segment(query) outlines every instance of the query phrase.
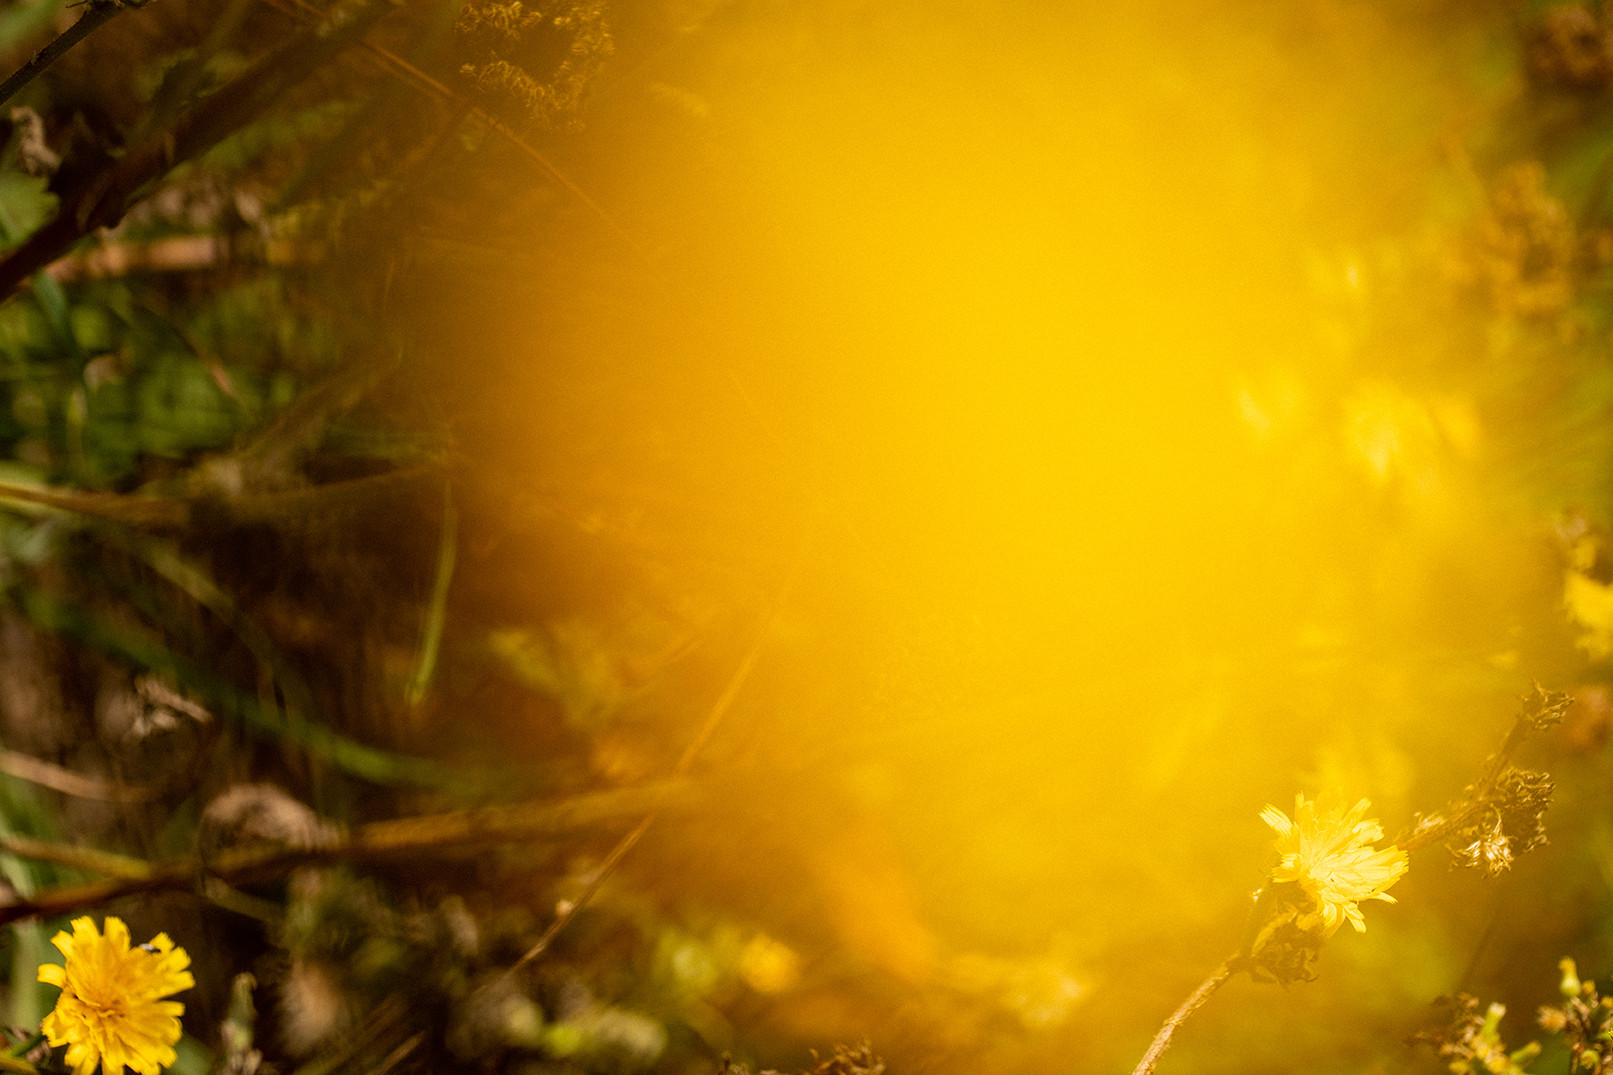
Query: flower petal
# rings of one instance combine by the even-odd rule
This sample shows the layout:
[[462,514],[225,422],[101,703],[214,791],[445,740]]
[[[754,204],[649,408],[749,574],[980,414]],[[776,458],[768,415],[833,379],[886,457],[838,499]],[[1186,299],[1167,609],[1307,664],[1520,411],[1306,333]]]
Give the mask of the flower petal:
[[149,946],[133,947],[126,924],[114,917],[106,918],[104,935],[89,916],[73,921],[71,935],[61,933],[54,941],[65,957],[65,965],[45,964],[36,970],[39,980],[62,988],[55,1007],[42,1021],[41,1030],[53,1046],[67,1045],[66,1061],[76,1075],[90,1075],[99,1064],[103,1075],[122,1075],[127,1067],[142,1075],[157,1075],[177,1058],[172,1046],[180,1039],[183,1003],[159,999],[194,986],[188,954],[162,933]]

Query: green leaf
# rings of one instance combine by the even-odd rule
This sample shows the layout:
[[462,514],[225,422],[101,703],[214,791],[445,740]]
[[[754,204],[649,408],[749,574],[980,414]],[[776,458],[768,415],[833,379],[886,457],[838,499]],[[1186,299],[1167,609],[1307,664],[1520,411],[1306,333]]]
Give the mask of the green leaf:
[[8,53],[21,47],[29,38],[48,30],[58,14],[65,6],[67,0],[43,0],[37,3],[17,3],[0,11],[0,52]]
[[57,199],[47,188],[48,179],[13,171],[0,171],[0,245],[8,248],[20,243],[52,217],[56,211]]

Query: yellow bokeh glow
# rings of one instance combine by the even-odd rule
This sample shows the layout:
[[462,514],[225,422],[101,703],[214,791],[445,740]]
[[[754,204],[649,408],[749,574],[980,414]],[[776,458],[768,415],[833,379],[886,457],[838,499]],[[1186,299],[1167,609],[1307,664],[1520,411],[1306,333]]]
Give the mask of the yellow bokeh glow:
[[[1442,347],[1440,316],[1372,335],[1372,304],[1411,287],[1430,187],[1463,188],[1438,148],[1448,108],[1496,92],[1455,73],[1485,46],[1460,18],[1397,21],[1392,5],[1336,0],[1305,4],[860,4],[808,6],[718,5],[706,30],[600,93],[578,175],[657,264],[653,277],[586,219],[569,282],[477,282],[461,295],[489,346],[508,416],[467,437],[521,481],[648,549],[662,574],[721,608],[766,607],[787,574],[797,575],[752,686],[709,755],[734,804],[721,834],[680,850],[690,869],[751,890],[790,947],[756,952],[757,973],[781,993],[836,944],[898,980],[975,996],[1013,996],[1027,1025],[1058,1022],[1118,990],[1157,1018],[1235,942],[1270,845],[1260,808],[1332,785],[1350,802],[1369,796],[1389,832],[1452,790],[1490,746],[1510,696],[1572,657],[1527,631],[1560,620],[1561,580],[1535,510],[1496,465],[1497,412],[1427,356]],[[856,1021],[818,1012],[795,1029],[857,1036]],[[1399,907],[1373,906],[1373,929],[1392,936]],[[752,876],[723,856],[744,841]]]

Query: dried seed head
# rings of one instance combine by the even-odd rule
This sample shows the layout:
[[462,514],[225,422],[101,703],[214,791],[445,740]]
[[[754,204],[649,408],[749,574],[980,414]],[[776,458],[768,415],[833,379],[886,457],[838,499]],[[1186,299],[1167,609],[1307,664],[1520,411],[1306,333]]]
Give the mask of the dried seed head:
[[572,123],[587,90],[613,45],[603,3],[598,0],[563,0],[557,3],[528,3],[521,0],[473,0],[463,8],[455,24],[463,80],[490,111],[507,118],[533,119],[548,126]]
[[1449,834],[1445,842],[1457,867],[1482,870],[1493,877],[1510,868],[1518,855],[1524,854],[1547,842],[1543,818],[1555,785],[1545,772],[1508,766],[1483,792],[1469,791],[1478,797],[1472,804],[1472,819]]
[[1522,717],[1533,731],[1543,731],[1560,724],[1574,701],[1573,695],[1567,692],[1547,691],[1536,682],[1531,693],[1524,698]]

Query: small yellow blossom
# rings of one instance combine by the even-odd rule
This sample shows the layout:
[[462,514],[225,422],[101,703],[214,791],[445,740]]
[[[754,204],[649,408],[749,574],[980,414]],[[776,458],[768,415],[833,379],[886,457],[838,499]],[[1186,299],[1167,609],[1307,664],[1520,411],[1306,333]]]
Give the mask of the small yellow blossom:
[[1385,835],[1377,820],[1362,820],[1370,804],[1364,798],[1346,811],[1307,800],[1303,794],[1297,796],[1294,820],[1269,804],[1260,816],[1278,834],[1273,844],[1281,859],[1270,875],[1275,882],[1296,882],[1315,904],[1324,936],[1331,936],[1347,919],[1358,932],[1366,928],[1357,902],[1369,899],[1395,902],[1386,892],[1408,868],[1407,854],[1397,846],[1379,850],[1372,845]]
[[66,1061],[76,1075],[91,1075],[99,1062],[104,1075],[123,1075],[126,1066],[141,1075],[154,1075],[175,1061],[183,1003],[160,999],[194,986],[188,954],[160,932],[148,945],[131,947],[128,929],[118,917],[107,917],[104,937],[88,916],[72,921],[72,933],[59,932],[52,941],[64,956],[65,966],[45,964],[38,969],[38,980],[63,989],[53,1011],[44,1018],[41,1028],[52,1047],[67,1045]]
[[801,959],[795,951],[784,943],[764,934],[759,934],[746,944],[739,956],[738,973],[747,985],[759,993],[772,994],[785,992],[797,984],[801,975]]

